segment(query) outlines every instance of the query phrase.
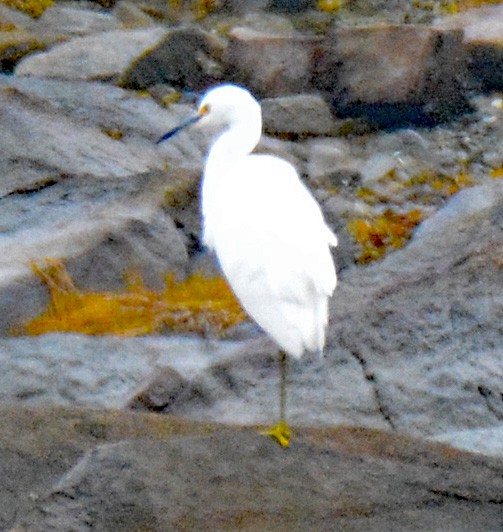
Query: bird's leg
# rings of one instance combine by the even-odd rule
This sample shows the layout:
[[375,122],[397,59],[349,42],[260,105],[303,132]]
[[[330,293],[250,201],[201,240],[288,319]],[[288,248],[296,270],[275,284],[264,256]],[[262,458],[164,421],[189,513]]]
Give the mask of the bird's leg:
[[286,380],[288,368],[288,361],[286,353],[280,349],[279,354],[280,380],[280,387],[279,391],[280,401],[280,422],[285,422],[286,414]]
[[286,421],[286,392],[287,362],[288,364],[287,354],[281,350],[279,352],[279,367],[280,371],[279,390],[280,421],[273,427],[265,432],[264,433],[277,441],[282,447],[286,447],[289,445],[291,433]]

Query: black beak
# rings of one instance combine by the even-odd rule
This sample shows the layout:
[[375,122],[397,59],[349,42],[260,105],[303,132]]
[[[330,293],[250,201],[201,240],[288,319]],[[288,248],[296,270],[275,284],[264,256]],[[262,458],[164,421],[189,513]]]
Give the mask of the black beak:
[[199,120],[201,119],[202,115],[198,114],[166,133],[161,137],[157,140],[156,144],[159,144],[164,141],[167,140],[175,135],[182,130],[191,125],[195,123]]

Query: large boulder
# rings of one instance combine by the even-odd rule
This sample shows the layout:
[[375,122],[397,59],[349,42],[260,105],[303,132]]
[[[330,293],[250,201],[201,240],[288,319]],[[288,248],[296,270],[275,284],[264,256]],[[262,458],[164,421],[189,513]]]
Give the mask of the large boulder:
[[97,529],[111,531],[201,529],[326,530],[336,528],[351,530],[475,530],[497,530],[501,516],[501,460],[473,456],[442,445],[425,443],[379,431],[343,428],[309,431],[286,450],[253,429],[224,428],[208,424],[192,424],[168,417],[112,411],[100,413],[83,410],[55,409],[13,411],[3,408],[0,468],[3,480],[0,502],[0,526],[28,532]]
[[328,92],[336,108],[343,114],[367,114],[378,123],[386,125],[399,122],[437,120],[466,109],[463,82],[466,78],[466,57],[462,42],[462,32],[454,30],[444,30],[427,27],[407,25],[374,25],[366,27],[336,27],[325,39],[322,45],[317,48],[314,69],[314,84],[320,89]]

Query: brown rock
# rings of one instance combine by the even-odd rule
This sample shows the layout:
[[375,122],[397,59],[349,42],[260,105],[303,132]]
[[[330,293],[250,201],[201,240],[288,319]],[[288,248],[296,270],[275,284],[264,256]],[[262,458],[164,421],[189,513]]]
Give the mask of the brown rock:
[[245,85],[259,96],[270,96],[283,95],[306,91],[310,88],[312,55],[315,44],[320,43],[318,38],[293,35],[278,35],[270,33],[264,33],[251,28],[239,27],[232,31],[229,46],[224,56],[230,74],[236,82]]
[[423,530],[497,530],[502,522],[502,461],[464,453],[443,445],[426,443],[380,431],[340,427],[321,430],[299,428],[290,448],[285,450],[253,429],[184,423],[168,416],[114,412],[99,413],[82,410],[27,410],[5,409],[1,412],[0,461],[2,480],[0,503],[0,526],[4,529],[15,527],[26,532],[82,530],[130,531],[201,530]]
[[462,46],[462,33],[455,30],[444,30],[408,25],[390,25],[386,26],[346,27],[336,29],[318,50],[314,70],[314,82],[317,87],[330,92],[338,105],[345,106],[384,104],[398,106],[440,105],[449,109],[464,102],[461,84],[465,68],[465,55]]

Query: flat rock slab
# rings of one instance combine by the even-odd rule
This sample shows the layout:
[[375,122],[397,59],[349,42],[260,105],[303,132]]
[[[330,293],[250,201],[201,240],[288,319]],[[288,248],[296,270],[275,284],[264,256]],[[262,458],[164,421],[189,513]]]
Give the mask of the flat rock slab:
[[51,334],[38,337],[12,338],[0,338],[0,402],[5,403],[15,403],[34,406],[67,406],[90,408],[121,408],[148,382],[166,368],[180,375],[180,379],[188,379],[202,371],[215,361],[230,356],[239,344],[235,342],[210,343],[201,339],[151,337],[139,338],[124,338],[109,336],[95,337],[73,334]]
[[[114,530],[335,530],[497,530],[503,519],[503,461],[478,457],[437,444],[428,444],[378,431],[340,427],[323,430],[296,429],[297,436],[286,451],[254,429],[233,428],[215,425],[191,425],[166,416],[128,414],[112,411],[99,413],[59,410],[2,411],[2,448],[0,464],[4,472],[10,467],[0,498],[3,524],[22,531]],[[53,482],[72,461],[75,465]],[[34,487],[27,482],[31,479],[38,479]],[[33,492],[31,499],[26,496],[26,488]],[[53,457],[52,465],[47,463],[47,457]],[[43,476],[36,475],[43,468]]]
[[104,79],[119,75],[130,63],[134,59],[143,52],[157,43],[166,33],[166,29],[159,27],[155,28],[132,30],[114,30],[75,38],[68,42],[55,46],[48,51],[26,57],[17,65],[15,73],[20,76],[38,76],[50,78],[87,80]]
[[71,7],[68,5],[54,5],[46,10],[40,18],[40,23],[37,28],[43,33],[49,33],[69,35],[89,35],[89,34],[116,30],[120,29],[120,22],[114,17],[107,13],[93,11],[91,10]]

